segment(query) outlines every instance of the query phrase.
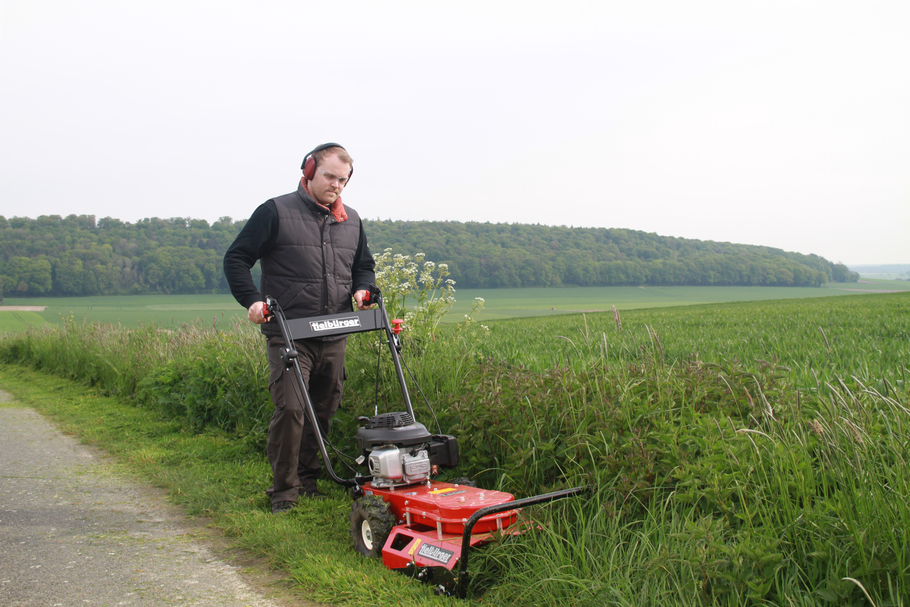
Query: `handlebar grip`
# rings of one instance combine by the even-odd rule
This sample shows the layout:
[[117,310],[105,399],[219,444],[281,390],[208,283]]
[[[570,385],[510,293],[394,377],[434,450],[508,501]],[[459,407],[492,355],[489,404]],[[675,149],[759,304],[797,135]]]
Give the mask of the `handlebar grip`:
[[367,289],[362,299],[362,305],[366,306],[375,304],[379,303],[381,292],[379,288],[374,284],[370,284]]

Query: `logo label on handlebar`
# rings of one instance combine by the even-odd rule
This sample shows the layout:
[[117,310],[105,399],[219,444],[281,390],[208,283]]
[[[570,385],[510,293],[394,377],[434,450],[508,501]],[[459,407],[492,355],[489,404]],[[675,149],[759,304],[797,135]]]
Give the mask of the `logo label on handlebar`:
[[309,322],[310,328],[313,332],[320,332],[361,326],[360,317],[354,317],[334,319],[323,321],[313,321]]

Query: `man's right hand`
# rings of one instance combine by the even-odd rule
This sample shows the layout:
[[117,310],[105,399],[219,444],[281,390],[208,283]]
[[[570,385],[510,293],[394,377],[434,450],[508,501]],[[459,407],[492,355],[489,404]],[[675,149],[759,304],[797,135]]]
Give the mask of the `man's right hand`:
[[255,324],[262,324],[268,321],[263,314],[266,309],[266,304],[260,300],[249,307],[248,312],[248,319]]

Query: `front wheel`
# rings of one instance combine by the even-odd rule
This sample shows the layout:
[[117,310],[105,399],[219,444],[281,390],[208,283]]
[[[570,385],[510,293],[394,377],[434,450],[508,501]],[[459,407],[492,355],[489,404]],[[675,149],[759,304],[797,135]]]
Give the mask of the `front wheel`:
[[395,523],[394,517],[388,504],[376,495],[358,498],[352,505],[352,511],[350,515],[351,531],[355,550],[366,556],[373,558],[380,558],[383,547]]

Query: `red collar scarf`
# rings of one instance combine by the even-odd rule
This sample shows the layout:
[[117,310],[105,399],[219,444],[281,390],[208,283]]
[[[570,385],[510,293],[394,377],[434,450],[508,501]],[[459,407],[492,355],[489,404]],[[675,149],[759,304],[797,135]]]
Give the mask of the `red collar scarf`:
[[[336,198],[331,207],[326,207],[313,198],[314,202],[329,210],[338,222],[343,222],[347,220],[348,216],[344,208],[341,197],[340,196]],[[310,194],[307,185],[306,179],[302,177],[301,180],[301,184],[305,191]]]

